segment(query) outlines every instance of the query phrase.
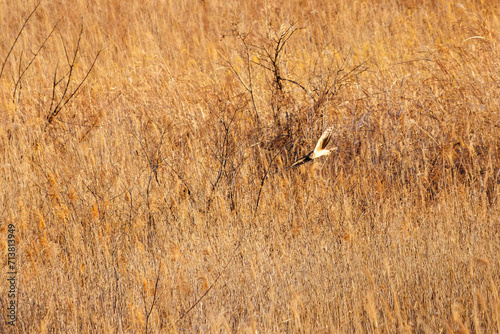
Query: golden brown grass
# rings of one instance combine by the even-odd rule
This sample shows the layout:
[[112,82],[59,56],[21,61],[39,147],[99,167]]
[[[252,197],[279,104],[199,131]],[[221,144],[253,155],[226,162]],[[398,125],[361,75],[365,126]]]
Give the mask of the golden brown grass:
[[[71,6],[48,0],[41,4],[20,36],[0,78],[1,257],[3,265],[0,289],[1,310],[6,307],[6,225],[16,224],[18,275],[18,318],[15,330],[9,327],[3,310],[0,319],[0,332],[185,332],[259,332],[350,333],[355,332],[500,333],[500,47],[500,8],[497,1],[281,1],[73,1]],[[0,59],[3,63],[24,21],[36,4],[31,1],[7,1],[0,4]],[[83,79],[100,49],[97,63],[78,93],[48,124],[55,74],[64,79],[84,23],[70,91]],[[329,157],[295,169],[285,169],[315,144],[325,126],[336,125],[333,142],[340,149]],[[15,82],[60,18],[61,22],[21,79],[14,98]],[[64,80],[56,89],[56,102],[62,95]],[[280,35],[283,48],[273,58]]]

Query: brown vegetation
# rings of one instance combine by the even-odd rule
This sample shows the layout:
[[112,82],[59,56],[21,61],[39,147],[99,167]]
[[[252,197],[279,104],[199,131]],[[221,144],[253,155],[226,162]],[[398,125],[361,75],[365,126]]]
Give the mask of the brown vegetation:
[[[0,6],[0,102],[0,192],[1,262],[0,307],[6,308],[6,225],[15,223],[18,267],[18,318],[15,329],[8,326],[4,310],[0,317],[0,332],[152,332],[260,332],[348,333],[357,332],[489,333],[500,332],[500,8],[497,1],[241,1],[123,1],[83,0],[66,3],[44,0],[24,25],[37,3],[26,0],[3,2]],[[313,147],[324,129],[333,123],[336,127],[332,140],[337,152],[295,169],[286,168]]]

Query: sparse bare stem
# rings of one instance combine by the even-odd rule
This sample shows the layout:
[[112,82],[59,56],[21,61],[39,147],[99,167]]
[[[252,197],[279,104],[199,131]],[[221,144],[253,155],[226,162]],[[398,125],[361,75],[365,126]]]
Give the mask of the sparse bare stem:
[[36,11],[40,5],[42,1],[43,0],[40,0],[25,20],[23,24],[9,50],[0,70],[0,79],[1,79],[4,69],[8,59],[12,52],[21,34],[24,30],[28,22],[32,16]]

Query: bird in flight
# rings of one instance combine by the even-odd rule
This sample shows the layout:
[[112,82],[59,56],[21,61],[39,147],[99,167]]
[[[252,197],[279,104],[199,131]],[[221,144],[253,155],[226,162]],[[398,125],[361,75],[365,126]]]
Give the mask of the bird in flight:
[[296,167],[313,160],[319,157],[331,154],[334,151],[338,149],[336,147],[329,149],[325,149],[331,139],[334,128],[333,126],[326,129],[318,141],[314,150],[300,159],[289,167]]

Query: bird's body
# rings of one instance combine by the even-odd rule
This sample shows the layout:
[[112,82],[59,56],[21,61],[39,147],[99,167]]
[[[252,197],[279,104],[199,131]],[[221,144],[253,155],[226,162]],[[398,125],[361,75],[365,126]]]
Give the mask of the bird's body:
[[337,147],[329,149],[325,149],[331,138],[334,128],[329,126],[324,132],[318,141],[314,150],[300,159],[289,167],[296,167],[313,160],[319,157],[331,154]]

